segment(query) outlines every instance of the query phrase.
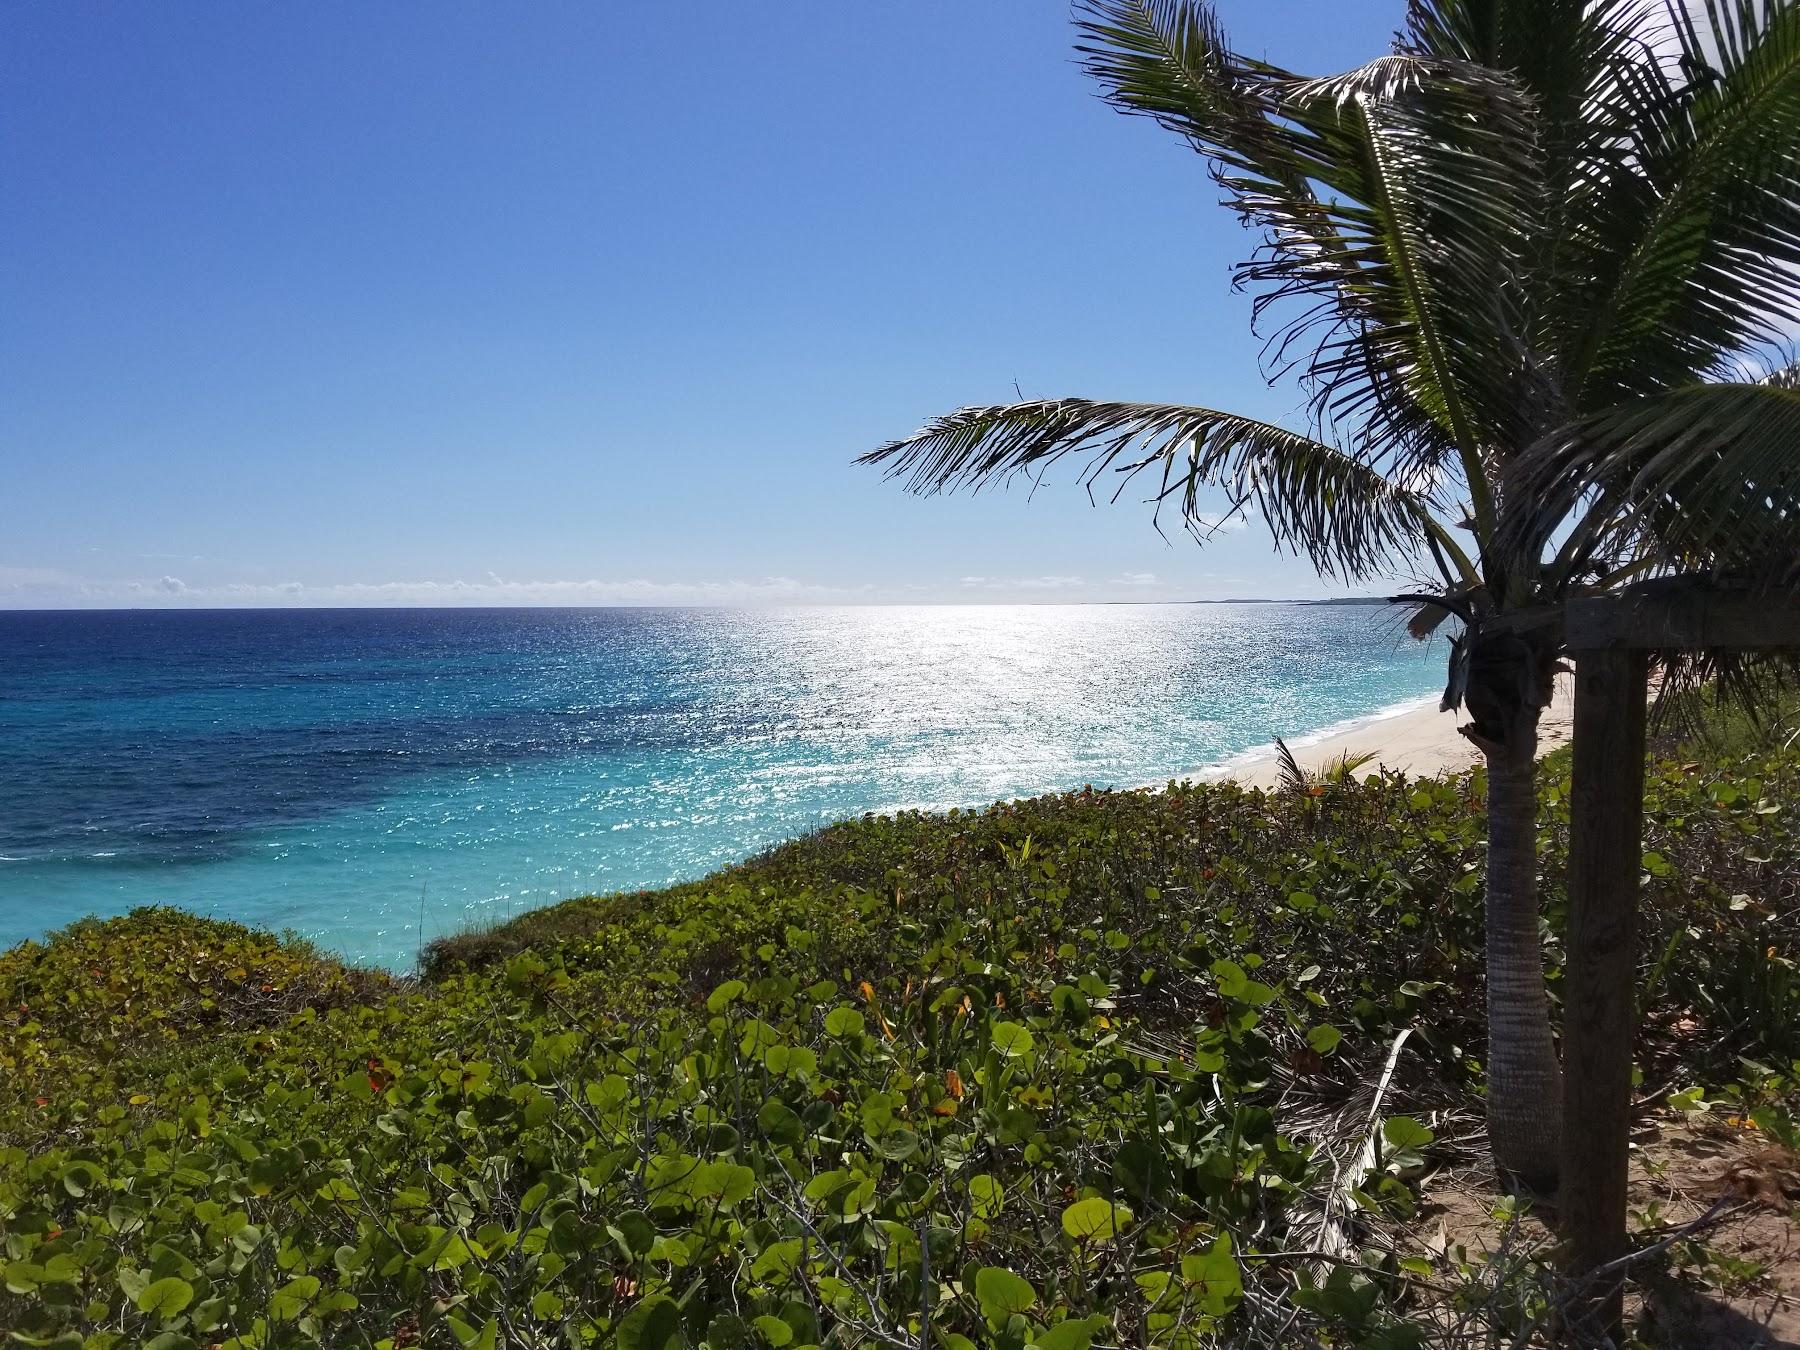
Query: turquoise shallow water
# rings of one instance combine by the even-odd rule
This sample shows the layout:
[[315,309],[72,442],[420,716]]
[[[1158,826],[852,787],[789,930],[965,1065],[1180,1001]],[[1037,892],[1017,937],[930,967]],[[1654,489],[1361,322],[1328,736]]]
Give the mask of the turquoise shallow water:
[[355,959],[406,967],[425,938],[577,894],[685,880],[836,819],[868,811],[967,805],[1083,785],[1128,786],[1226,759],[1256,745],[1377,713],[1440,687],[1443,649],[1411,643],[1384,609],[1265,604],[673,610],[142,611],[109,613],[0,613],[0,946],[79,918],[159,902],[302,933]]

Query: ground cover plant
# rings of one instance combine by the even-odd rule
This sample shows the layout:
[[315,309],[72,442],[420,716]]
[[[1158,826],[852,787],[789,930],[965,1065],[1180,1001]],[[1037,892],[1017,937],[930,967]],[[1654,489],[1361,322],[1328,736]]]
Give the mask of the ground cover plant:
[[[1545,1282],[1517,1278],[1503,1300],[1479,1258],[1397,1244],[1432,1167],[1480,1149],[1484,797],[1479,774],[1448,779],[1315,783],[1267,794],[1221,784],[1132,793],[1078,792],[970,811],[849,820],[689,886],[570,902],[434,948],[418,981],[347,970],[303,945],[165,909],[80,925],[0,957],[0,1325],[16,1344],[70,1346],[648,1346],[1314,1344],[1391,1347],[1526,1336],[1547,1317]],[[1800,757],[1791,746],[1659,760],[1648,775],[1641,1060],[1647,1102],[1720,1103],[1759,1142],[1794,1145],[1787,1098],[1800,1071]],[[1543,766],[1538,863],[1554,897],[1566,846],[1565,769]],[[1551,994],[1559,988],[1558,910],[1544,921]]]

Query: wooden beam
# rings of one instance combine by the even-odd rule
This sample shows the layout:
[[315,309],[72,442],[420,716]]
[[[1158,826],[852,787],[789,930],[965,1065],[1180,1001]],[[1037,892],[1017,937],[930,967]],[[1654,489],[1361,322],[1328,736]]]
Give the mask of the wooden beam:
[[1613,647],[1640,650],[1762,649],[1800,646],[1800,595],[1716,590],[1701,584],[1652,582],[1613,595],[1573,599],[1567,603],[1565,614],[1567,647],[1577,652]]
[[1588,1335],[1610,1334],[1621,1345],[1622,1273],[1593,1279],[1593,1271],[1627,1254],[1627,1178],[1634,1032],[1635,936],[1639,886],[1645,754],[1647,655],[1640,650],[1582,650],[1576,657],[1568,890],[1570,906],[1564,979],[1564,1099],[1559,1201],[1569,1276],[1586,1281],[1569,1312],[1570,1330]]

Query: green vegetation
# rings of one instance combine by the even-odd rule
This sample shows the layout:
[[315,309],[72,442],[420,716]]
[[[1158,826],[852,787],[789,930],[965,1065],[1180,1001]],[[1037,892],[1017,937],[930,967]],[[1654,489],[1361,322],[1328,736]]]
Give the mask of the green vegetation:
[[0,956],[0,1104],[11,1094],[34,1095],[39,1087],[79,1095],[106,1064],[141,1063],[198,1041],[213,1042],[229,1033],[279,1025],[303,1010],[321,1011],[375,1001],[390,991],[394,982],[385,974],[349,968],[320,956],[304,940],[273,935],[228,922],[201,921],[174,909],[144,909],[118,921],[85,920],[60,931],[48,946],[27,942]]
[[1790,677],[1763,681],[1749,698],[1719,700],[1709,688],[1696,691],[1662,712],[1653,742],[1670,758],[1705,759],[1749,756],[1781,747],[1800,748],[1800,686]]
[[[0,1324],[18,1344],[70,1346],[648,1346],[1278,1344],[1421,1346],[1468,1305],[1515,1327],[1543,1315],[1537,1285],[1491,1300],[1473,1258],[1395,1245],[1425,1170],[1468,1151],[1480,1092],[1483,786],[1477,776],[1436,783],[1384,777],[1269,795],[1222,785],[1047,797],[974,812],[850,820],[690,886],[563,904],[434,948],[424,982],[353,972],[294,943],[162,909],[83,925],[0,957]],[[1654,766],[1649,785],[1641,1059],[1646,1091],[1729,1100],[1776,1139],[1793,1140],[1782,1098],[1800,1067],[1800,754]],[[1542,869],[1552,896],[1564,855],[1567,784],[1553,764],[1540,784]],[[1406,1030],[1366,1171],[1352,1165],[1368,1134],[1369,1087]],[[1315,1258],[1327,1230],[1346,1239],[1335,1262]],[[1554,994],[1560,914],[1545,926]]]

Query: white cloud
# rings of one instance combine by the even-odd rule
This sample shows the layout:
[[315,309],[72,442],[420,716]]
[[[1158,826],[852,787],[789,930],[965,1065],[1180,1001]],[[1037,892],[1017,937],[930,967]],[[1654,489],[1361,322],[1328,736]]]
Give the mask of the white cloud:
[[784,577],[687,582],[660,582],[641,578],[526,581],[507,581],[490,572],[485,580],[413,580],[314,584],[300,581],[191,584],[176,576],[114,580],[78,577],[48,568],[0,567],[0,597],[44,603],[132,604],[177,602],[186,605],[256,606],[271,605],[338,606],[441,606],[733,605],[851,601],[868,596],[875,588],[819,585]]
[[990,591],[1060,591],[1082,588],[1090,584],[1079,575],[1045,575],[1036,577],[1014,578],[1004,578],[977,576],[964,576],[960,584],[966,589],[980,589]]
[[1202,515],[1194,518],[1193,527],[1204,537],[1211,534],[1240,532],[1248,528],[1252,512],[1247,510],[1232,512],[1224,512],[1213,515]]
[[782,576],[697,581],[659,581],[646,578],[509,580],[490,570],[479,579],[366,581],[315,583],[300,580],[208,582],[168,575],[128,578],[83,577],[50,568],[0,566],[0,606],[85,607],[177,606],[181,607],[708,606],[740,607],[791,604],[922,603],[950,601],[1066,603],[1099,600],[1176,598],[1176,585],[1151,572],[1125,571],[1102,580],[1069,573],[1011,577],[969,575],[943,582],[917,581],[831,585]]
[[248,604],[297,601],[311,605],[571,605],[663,605],[786,603],[848,599],[870,589],[817,585],[783,577],[748,580],[661,582],[641,578],[526,581],[507,581],[490,572],[485,580],[356,582],[314,585],[291,581],[278,584],[238,583],[186,588],[184,594],[195,598]]

